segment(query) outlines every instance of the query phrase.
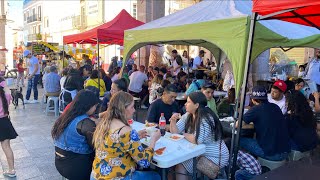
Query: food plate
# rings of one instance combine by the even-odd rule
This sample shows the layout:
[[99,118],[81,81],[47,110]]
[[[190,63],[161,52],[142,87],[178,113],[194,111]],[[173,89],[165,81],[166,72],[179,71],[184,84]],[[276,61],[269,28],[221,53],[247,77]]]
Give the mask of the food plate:
[[151,123],[146,120],[145,123],[145,127],[147,128],[152,127],[156,127],[158,125],[155,123]]
[[166,151],[166,147],[162,147],[156,150],[155,151],[155,155],[160,156],[164,155],[165,151]]
[[167,137],[169,138],[169,139],[174,141],[178,141],[184,138],[184,136],[179,134],[173,134]]

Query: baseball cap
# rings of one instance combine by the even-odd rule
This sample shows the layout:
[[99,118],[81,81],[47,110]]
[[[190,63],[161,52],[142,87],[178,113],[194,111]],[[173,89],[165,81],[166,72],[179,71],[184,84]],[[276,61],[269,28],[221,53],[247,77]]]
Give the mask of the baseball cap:
[[267,91],[265,87],[263,86],[256,86],[254,87],[253,87],[251,96],[249,96],[253,99],[267,99]]
[[216,89],[216,85],[214,83],[210,82],[207,82],[201,87],[206,89],[209,88],[215,90]]
[[285,92],[287,88],[287,85],[286,84],[283,80],[280,80],[276,81],[273,85],[273,86],[278,88],[283,92]]
[[24,58],[25,57],[29,55],[30,54],[32,53],[28,50],[25,50],[23,53]]
[[202,54],[207,53],[203,50],[200,50],[199,53],[200,54]]

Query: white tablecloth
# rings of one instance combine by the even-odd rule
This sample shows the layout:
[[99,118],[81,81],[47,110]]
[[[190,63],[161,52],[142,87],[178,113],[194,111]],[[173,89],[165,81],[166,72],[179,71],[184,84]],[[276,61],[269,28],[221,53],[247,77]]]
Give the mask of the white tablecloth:
[[[185,139],[184,139],[177,141],[170,140],[168,137],[172,134],[167,132],[165,136],[161,137],[157,142],[155,146],[155,150],[156,150],[162,147],[166,147],[164,154],[160,156],[154,155],[153,160],[153,164],[158,167],[163,168],[168,168],[176,165],[185,161],[201,155],[205,153],[205,145],[201,144],[200,145],[196,145],[191,143]],[[138,131],[143,129],[145,128],[144,124],[135,121],[132,125],[132,128]],[[150,138],[146,139],[142,139],[141,142],[146,145],[148,145],[150,141]]]

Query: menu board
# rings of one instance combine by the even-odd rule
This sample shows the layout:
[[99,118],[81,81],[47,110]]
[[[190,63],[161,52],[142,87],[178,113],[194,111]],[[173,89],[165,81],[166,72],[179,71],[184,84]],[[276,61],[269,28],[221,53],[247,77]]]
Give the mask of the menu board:
[[32,51],[34,55],[40,55],[44,54],[45,50],[45,46],[44,46],[41,44],[32,44]]

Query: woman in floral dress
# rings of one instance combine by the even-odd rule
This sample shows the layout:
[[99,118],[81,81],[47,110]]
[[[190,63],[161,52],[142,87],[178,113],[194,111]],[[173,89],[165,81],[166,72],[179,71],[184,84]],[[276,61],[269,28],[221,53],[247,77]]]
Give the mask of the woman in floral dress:
[[161,137],[159,130],[158,130],[151,136],[150,145],[148,148],[143,148],[140,142],[140,137],[144,137],[147,135],[139,133],[131,128],[126,120],[131,119],[135,111],[133,98],[130,94],[121,91],[112,96],[106,113],[97,127],[93,138],[96,154],[92,169],[91,178],[92,180],[97,179],[101,180],[108,179],[115,180],[122,179],[126,180],[133,179],[131,180],[140,179],[149,179],[156,180],[161,178],[157,173],[144,171],[145,172],[137,171],[136,170],[137,163],[141,167],[145,168],[149,166],[154,154],[154,149],[156,141]]

